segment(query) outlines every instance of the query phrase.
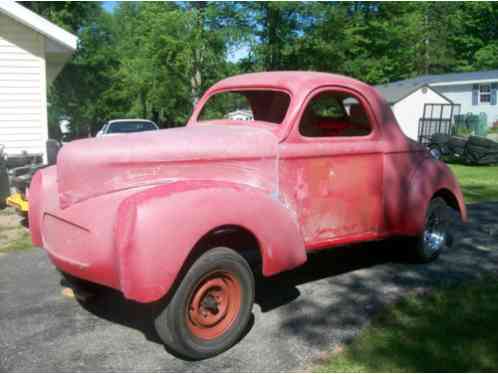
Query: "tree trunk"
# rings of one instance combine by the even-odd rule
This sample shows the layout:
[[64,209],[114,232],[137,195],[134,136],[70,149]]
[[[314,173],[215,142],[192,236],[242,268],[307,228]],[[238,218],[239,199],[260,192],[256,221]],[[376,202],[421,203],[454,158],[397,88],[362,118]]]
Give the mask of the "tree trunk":
[[140,98],[142,110],[142,118],[146,119],[147,117],[147,108],[146,95],[144,91],[141,91],[140,94]]

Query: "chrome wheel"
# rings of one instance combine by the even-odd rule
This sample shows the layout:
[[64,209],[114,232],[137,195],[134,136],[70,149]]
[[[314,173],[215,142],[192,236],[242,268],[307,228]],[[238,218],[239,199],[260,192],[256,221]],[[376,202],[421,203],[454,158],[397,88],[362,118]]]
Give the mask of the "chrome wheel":
[[428,217],[427,217],[425,229],[423,235],[423,246],[425,254],[429,257],[432,257],[438,254],[446,244],[448,235],[447,231],[448,229],[448,224],[445,206],[438,206],[438,207],[430,212]]

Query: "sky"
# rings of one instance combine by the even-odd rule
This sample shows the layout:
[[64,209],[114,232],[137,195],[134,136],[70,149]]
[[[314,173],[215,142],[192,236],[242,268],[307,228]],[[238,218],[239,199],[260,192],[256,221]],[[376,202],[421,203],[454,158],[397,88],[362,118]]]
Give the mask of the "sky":
[[[244,58],[248,56],[250,51],[250,47],[247,45],[242,45],[229,51],[227,58],[229,62],[237,62]],[[113,12],[115,7],[118,3],[118,1],[103,1],[103,7],[107,12],[111,13]]]
[[227,60],[230,62],[237,62],[244,58],[248,57],[250,50],[250,46],[248,45],[243,45],[241,46],[233,49],[228,52]]
[[112,13],[114,8],[117,4],[117,1],[103,1],[103,8],[107,11],[111,13]]

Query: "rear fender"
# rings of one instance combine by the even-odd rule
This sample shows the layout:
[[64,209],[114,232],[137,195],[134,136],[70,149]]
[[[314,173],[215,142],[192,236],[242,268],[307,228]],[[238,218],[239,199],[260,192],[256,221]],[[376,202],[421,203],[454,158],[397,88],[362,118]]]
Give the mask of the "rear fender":
[[209,232],[218,227],[228,225],[240,226],[251,232],[258,239],[263,265],[263,275],[269,276],[298,266],[306,261],[306,256],[303,239],[292,211],[268,193],[255,188],[226,182],[200,181],[180,181],[152,188],[129,197],[120,204],[115,231],[117,257],[121,289],[127,298],[143,302],[149,302],[159,299],[169,291],[187,258],[198,241]]
[[442,192],[449,193],[455,198],[461,218],[463,222],[467,222],[467,214],[462,192],[456,179],[452,172],[444,162],[431,159],[425,159],[415,170],[410,179],[410,188],[407,199],[407,208],[404,215],[405,219],[404,222],[407,233],[412,235],[416,235],[423,231],[425,223],[425,216],[430,202],[434,197]]

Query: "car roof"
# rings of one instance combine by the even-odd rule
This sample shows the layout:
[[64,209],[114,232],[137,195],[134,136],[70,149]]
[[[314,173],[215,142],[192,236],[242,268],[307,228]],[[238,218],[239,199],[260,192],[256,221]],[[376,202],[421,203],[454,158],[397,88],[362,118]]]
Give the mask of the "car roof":
[[117,119],[108,121],[108,124],[123,122],[128,122],[132,121],[137,122],[147,122],[156,124],[153,121],[145,119],[135,118],[131,118],[129,119]]
[[327,85],[344,85],[348,87],[355,87],[362,89],[369,86],[363,82],[350,77],[336,74],[308,71],[273,71],[271,72],[264,72],[243,74],[230,77],[220,81],[213,86],[212,90],[222,89],[260,87],[279,88],[294,92],[298,90],[308,89],[310,90],[316,87]]

